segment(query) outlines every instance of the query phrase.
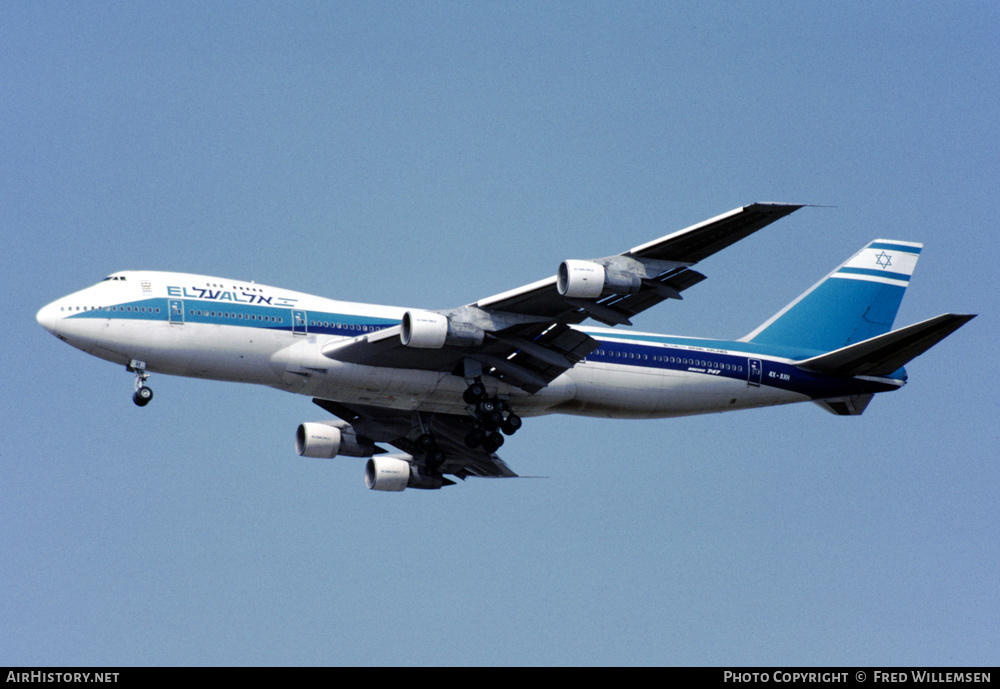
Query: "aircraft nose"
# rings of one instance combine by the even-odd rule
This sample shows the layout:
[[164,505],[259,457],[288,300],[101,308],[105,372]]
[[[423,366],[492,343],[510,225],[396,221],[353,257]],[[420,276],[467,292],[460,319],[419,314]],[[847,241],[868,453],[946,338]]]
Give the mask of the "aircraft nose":
[[59,309],[55,302],[41,308],[36,315],[37,322],[49,332],[54,333],[59,317]]

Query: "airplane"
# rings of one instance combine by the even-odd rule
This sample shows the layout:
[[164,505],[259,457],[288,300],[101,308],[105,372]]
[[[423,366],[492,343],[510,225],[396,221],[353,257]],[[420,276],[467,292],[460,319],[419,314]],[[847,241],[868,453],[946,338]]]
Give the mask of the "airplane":
[[[437,489],[471,477],[517,477],[496,452],[527,418],[556,413],[595,417],[647,419],[710,413],[811,401],[835,415],[861,415],[875,394],[899,389],[908,381],[904,365],[974,318],[974,314],[944,314],[894,331],[891,327],[923,246],[919,243],[876,238],[749,334],[736,340],[699,339],[624,330],[634,316],[666,300],[682,300],[682,293],[707,277],[691,267],[803,206],[755,202],[610,257],[563,261],[554,276],[456,308],[431,310],[343,302],[251,282],[173,272],[123,271],[41,308],[36,320],[59,339],[91,355],[125,366],[135,377],[133,402],[143,408],[154,396],[147,379],[154,373],[257,384],[308,396],[334,418],[298,425],[294,444],[300,457],[366,457],[365,482],[371,490]],[[608,327],[581,327],[588,318]]]

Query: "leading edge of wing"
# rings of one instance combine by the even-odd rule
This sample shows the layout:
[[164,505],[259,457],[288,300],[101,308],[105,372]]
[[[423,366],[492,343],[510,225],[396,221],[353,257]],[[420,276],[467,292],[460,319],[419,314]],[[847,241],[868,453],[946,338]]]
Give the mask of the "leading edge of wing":
[[763,203],[752,203],[630,249],[625,255],[657,260],[670,261],[692,265],[745,238],[751,234],[801,208],[805,204]]

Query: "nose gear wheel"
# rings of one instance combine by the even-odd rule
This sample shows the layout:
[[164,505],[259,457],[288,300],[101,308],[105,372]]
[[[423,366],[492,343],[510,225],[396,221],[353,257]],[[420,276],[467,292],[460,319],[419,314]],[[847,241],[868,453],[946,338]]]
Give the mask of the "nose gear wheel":
[[132,359],[126,367],[127,371],[135,373],[135,391],[132,397],[133,401],[137,406],[144,407],[153,399],[153,392],[151,388],[145,385],[145,381],[149,378],[150,374],[145,369],[145,362]]

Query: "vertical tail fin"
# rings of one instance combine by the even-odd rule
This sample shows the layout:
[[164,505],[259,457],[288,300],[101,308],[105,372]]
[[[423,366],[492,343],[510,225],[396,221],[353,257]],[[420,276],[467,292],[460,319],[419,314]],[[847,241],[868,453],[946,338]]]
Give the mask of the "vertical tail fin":
[[741,340],[755,343],[791,346],[820,351],[831,351],[889,332],[922,248],[920,243],[879,239],[870,243],[798,298]]

